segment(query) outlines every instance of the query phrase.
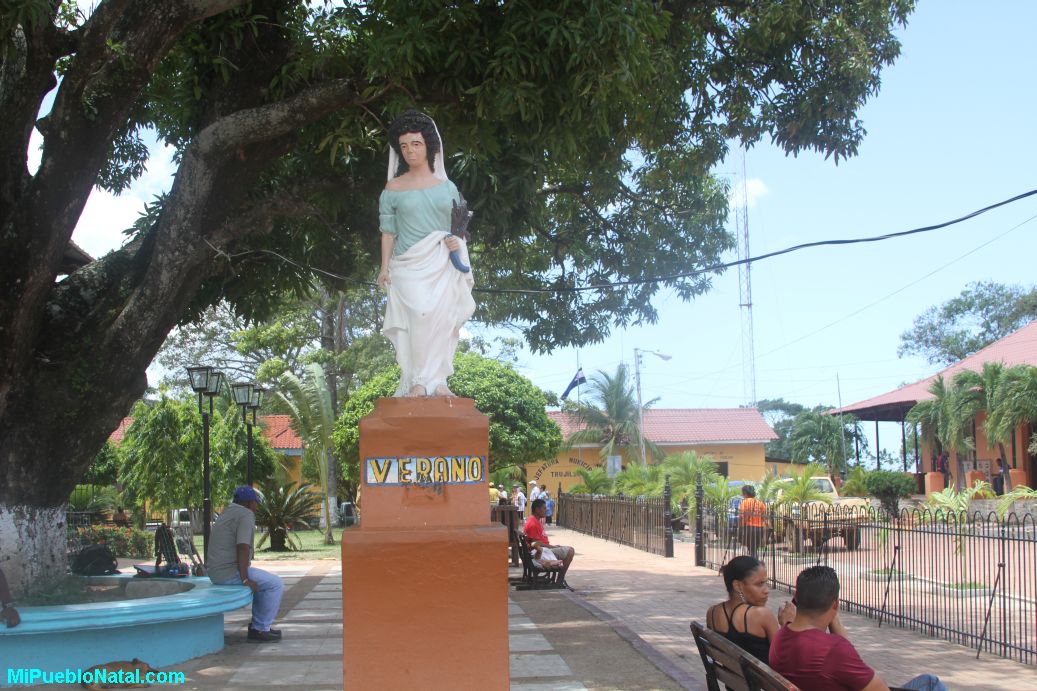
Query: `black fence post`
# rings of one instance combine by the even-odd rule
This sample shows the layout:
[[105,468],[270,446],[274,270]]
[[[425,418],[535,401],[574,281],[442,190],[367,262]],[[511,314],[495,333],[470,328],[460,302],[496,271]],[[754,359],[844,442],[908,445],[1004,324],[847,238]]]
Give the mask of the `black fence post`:
[[664,556],[671,559],[674,555],[672,522],[673,520],[671,503],[672,497],[672,492],[669,480],[669,475],[665,475],[663,495],[664,503],[663,511],[664,523]]
[[695,482],[695,562],[696,566],[703,566],[705,562],[705,549],[703,525],[703,507],[704,495],[701,478],[701,475],[697,475]]

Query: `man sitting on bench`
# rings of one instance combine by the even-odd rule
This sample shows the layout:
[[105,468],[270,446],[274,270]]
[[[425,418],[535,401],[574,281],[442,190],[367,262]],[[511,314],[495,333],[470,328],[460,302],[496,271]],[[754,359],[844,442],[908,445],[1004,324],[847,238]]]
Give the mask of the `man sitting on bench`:
[[575,555],[575,550],[571,547],[550,544],[548,537],[544,528],[543,521],[546,516],[546,502],[542,499],[535,499],[531,505],[531,514],[523,526],[523,532],[526,537],[535,563],[543,568],[560,568],[558,583],[564,583],[566,573]]
[[[838,616],[839,583],[837,574],[831,567],[818,565],[804,569],[797,578],[794,602],[797,608],[794,620],[778,630],[771,643],[769,658],[770,666],[804,691],[888,691],[889,687],[878,674],[861,660]],[[946,691],[946,687],[934,675],[922,674],[897,688],[924,691]]]

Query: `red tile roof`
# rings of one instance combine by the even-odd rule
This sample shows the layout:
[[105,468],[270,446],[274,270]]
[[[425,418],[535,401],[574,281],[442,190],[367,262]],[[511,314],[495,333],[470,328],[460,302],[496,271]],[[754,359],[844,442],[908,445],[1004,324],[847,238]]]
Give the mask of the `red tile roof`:
[[133,421],[133,417],[124,417],[120,422],[118,426],[111,434],[109,438],[110,442],[117,446],[121,443],[127,430]]
[[856,413],[889,409],[902,413],[919,401],[928,400],[933,397],[928,391],[929,384],[941,374],[947,383],[958,373],[964,370],[981,371],[984,363],[993,362],[1001,362],[1008,366],[1024,364],[1037,366],[1037,319],[1027,325],[958,362],[951,365],[931,376],[880,395],[829,412],[832,414],[841,412]]
[[301,449],[303,445],[302,440],[291,427],[291,418],[287,415],[267,415],[258,417],[257,420],[262,429],[263,435],[270,447],[274,449]]
[[[751,443],[765,443],[779,438],[756,408],[735,408],[731,409],[647,409],[644,413],[644,430],[646,439],[659,444]],[[564,439],[581,428],[573,415],[559,411],[548,411],[548,416],[559,425]]]
[[[257,421],[269,446],[274,449],[302,449],[302,442],[291,426],[289,415],[267,415],[265,416],[258,416]],[[126,417],[121,420],[116,430],[112,432],[108,440],[117,446],[123,441],[126,432],[133,421],[133,417]]]

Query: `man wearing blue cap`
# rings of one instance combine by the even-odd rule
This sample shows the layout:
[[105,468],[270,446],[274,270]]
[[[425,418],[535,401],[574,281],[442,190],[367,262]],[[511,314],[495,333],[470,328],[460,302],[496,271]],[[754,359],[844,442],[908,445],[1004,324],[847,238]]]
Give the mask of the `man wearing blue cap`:
[[275,642],[281,640],[281,631],[270,628],[279,609],[283,592],[283,581],[276,575],[250,566],[253,553],[253,540],[255,528],[255,511],[260,501],[260,495],[251,486],[239,486],[234,492],[232,504],[228,505],[212,526],[206,565],[211,582],[219,585],[242,584],[248,586],[253,592],[252,620],[249,626],[248,639],[252,641]]

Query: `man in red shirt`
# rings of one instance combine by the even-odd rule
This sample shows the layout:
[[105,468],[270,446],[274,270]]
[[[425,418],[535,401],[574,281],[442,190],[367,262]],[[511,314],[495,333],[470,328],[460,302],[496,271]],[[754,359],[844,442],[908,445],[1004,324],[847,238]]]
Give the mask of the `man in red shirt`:
[[534,558],[538,561],[561,561],[561,571],[559,577],[560,582],[564,583],[566,573],[575,555],[575,550],[571,547],[550,544],[543,523],[546,513],[546,502],[542,499],[535,499],[531,505],[531,514],[523,526],[523,532],[534,554],[540,553]]
[[[848,640],[847,633],[838,616],[839,581],[836,572],[828,566],[814,566],[803,570],[797,578],[794,602],[797,608],[795,619],[776,633],[771,643],[769,658],[770,666],[804,691],[889,691],[889,687],[876,672],[863,662],[852,644]],[[936,676],[926,674],[913,679],[898,688],[922,691],[947,691],[945,687]]]

